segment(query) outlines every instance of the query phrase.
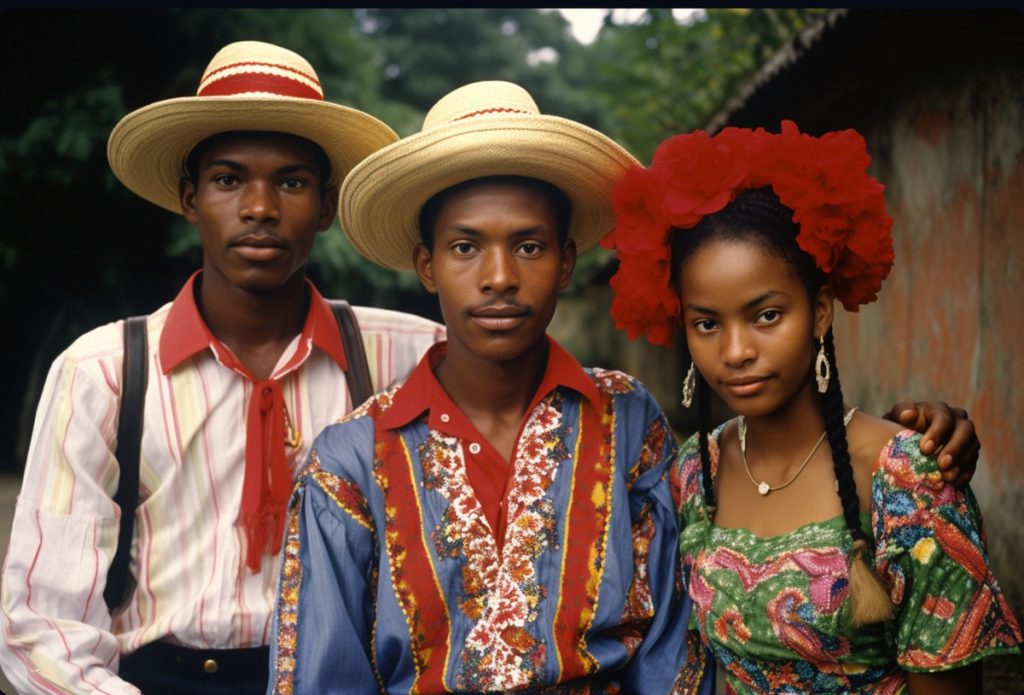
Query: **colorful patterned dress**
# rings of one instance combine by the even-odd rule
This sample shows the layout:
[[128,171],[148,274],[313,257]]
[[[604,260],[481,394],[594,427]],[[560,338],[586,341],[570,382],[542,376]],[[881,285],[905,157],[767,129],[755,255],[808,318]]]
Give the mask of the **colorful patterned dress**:
[[293,494],[287,525],[278,605],[271,635],[273,693],[418,693],[498,691],[655,694],[709,692],[704,648],[689,653],[685,642],[690,606],[678,572],[678,531],[667,473],[677,448],[665,417],[644,386],[622,373],[574,367],[579,391],[562,385],[545,392],[546,375],[519,437],[508,484],[505,543],[498,545],[467,473],[466,459],[477,446],[445,431],[457,420],[450,403],[419,412],[396,428],[395,416],[434,379],[428,363],[436,349],[421,362],[404,387],[379,395],[317,438],[310,463]]
[[[961,491],[941,480],[934,458],[920,454],[920,435],[904,430],[893,437],[878,457],[872,479],[871,515],[862,514],[862,524],[875,540],[874,564],[889,589],[895,616],[890,622],[853,630],[849,625],[848,573],[853,544],[842,516],[806,524],[787,534],[761,538],[746,530],[718,527],[709,521],[703,497],[701,466],[696,434],[684,444],[671,475],[679,510],[681,561],[694,606],[690,629],[697,629],[726,671],[728,692],[897,693],[905,690],[905,671],[936,671],[962,666],[988,655],[1019,653],[1023,635],[990,569],[979,510],[971,490]],[[708,438],[713,476],[717,470],[718,439],[724,424]]]

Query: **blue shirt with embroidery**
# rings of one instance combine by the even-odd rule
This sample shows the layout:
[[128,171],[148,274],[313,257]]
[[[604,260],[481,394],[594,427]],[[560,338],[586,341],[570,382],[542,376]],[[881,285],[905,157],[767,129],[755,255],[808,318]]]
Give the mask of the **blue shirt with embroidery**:
[[498,544],[466,470],[471,444],[453,433],[452,403],[440,404],[431,365],[444,350],[443,343],[426,355],[404,386],[378,395],[319,436],[290,503],[273,631],[271,693],[472,692],[500,690],[571,693],[711,693],[713,669],[702,646],[686,644],[690,604],[680,580],[675,511],[666,473],[677,448],[664,414],[644,387],[625,373],[581,368],[555,341],[550,341],[548,368],[516,442],[502,505],[504,537]]

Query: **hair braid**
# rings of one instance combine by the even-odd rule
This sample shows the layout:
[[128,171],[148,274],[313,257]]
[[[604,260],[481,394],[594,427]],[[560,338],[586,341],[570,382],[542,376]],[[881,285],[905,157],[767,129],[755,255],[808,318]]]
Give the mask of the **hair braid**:
[[711,518],[713,518],[717,506],[711,469],[709,442],[711,415],[711,394],[709,385],[698,371],[696,375],[696,391],[695,395],[698,417],[698,441],[701,461],[703,488],[705,504]]
[[835,354],[833,333],[831,327],[823,339],[825,355],[828,361],[831,375],[827,389],[821,400],[827,435],[831,449],[838,493],[842,504],[844,518],[854,543],[854,552],[850,572],[851,620],[855,626],[887,621],[892,617],[892,608],[890,600],[877,575],[868,564],[866,558],[868,539],[860,524],[860,502],[857,492],[849,452],[844,421],[844,406]]
[[854,540],[867,540],[859,520],[860,504],[853,475],[844,423],[844,404],[835,356],[833,334],[831,328],[824,337],[824,351],[830,367],[831,376],[826,393],[822,396],[822,407],[827,435],[832,452],[833,466],[838,484],[837,489],[842,505],[844,517],[848,528]]

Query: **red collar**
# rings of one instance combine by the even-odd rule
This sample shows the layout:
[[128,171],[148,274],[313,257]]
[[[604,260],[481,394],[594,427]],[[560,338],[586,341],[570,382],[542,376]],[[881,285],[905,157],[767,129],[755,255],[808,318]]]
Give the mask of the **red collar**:
[[[439,418],[441,413],[451,410],[461,413],[437,380],[433,370],[446,355],[446,342],[440,342],[432,346],[420,361],[403,386],[396,392],[390,408],[378,419],[378,424],[384,429],[397,429],[413,421],[425,411],[430,410],[429,427],[462,436],[461,432],[453,431],[454,421],[442,424]],[[596,386],[574,357],[549,336],[548,341],[549,353],[544,375],[527,411],[531,412],[538,402],[558,386],[564,386],[578,392],[598,407],[601,402]]]
[[[164,374],[169,373],[187,360],[206,349],[212,350],[221,362],[244,373],[248,373],[227,347],[214,336],[203,319],[196,304],[194,294],[195,282],[202,271],[198,270],[189,278],[171,305],[159,342],[159,363]],[[308,348],[302,347],[311,344],[326,352],[343,370],[347,371],[347,361],[341,336],[333,310],[307,278],[306,282],[310,293],[310,307],[301,333],[300,348],[282,371],[289,371],[303,362],[308,355]]]

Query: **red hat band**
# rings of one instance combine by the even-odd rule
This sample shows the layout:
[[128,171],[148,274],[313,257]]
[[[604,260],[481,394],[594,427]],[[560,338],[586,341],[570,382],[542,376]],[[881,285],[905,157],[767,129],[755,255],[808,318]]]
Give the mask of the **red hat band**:
[[306,74],[287,66],[279,64],[252,62],[246,62],[223,66],[204,76],[196,96],[237,96],[245,94],[262,93],[294,98],[304,98],[323,101],[323,96],[319,81],[315,76]]
[[492,114],[517,113],[522,114],[529,114],[530,112],[520,109],[505,107],[493,107],[472,112],[453,119],[452,122],[459,121],[483,115]]

